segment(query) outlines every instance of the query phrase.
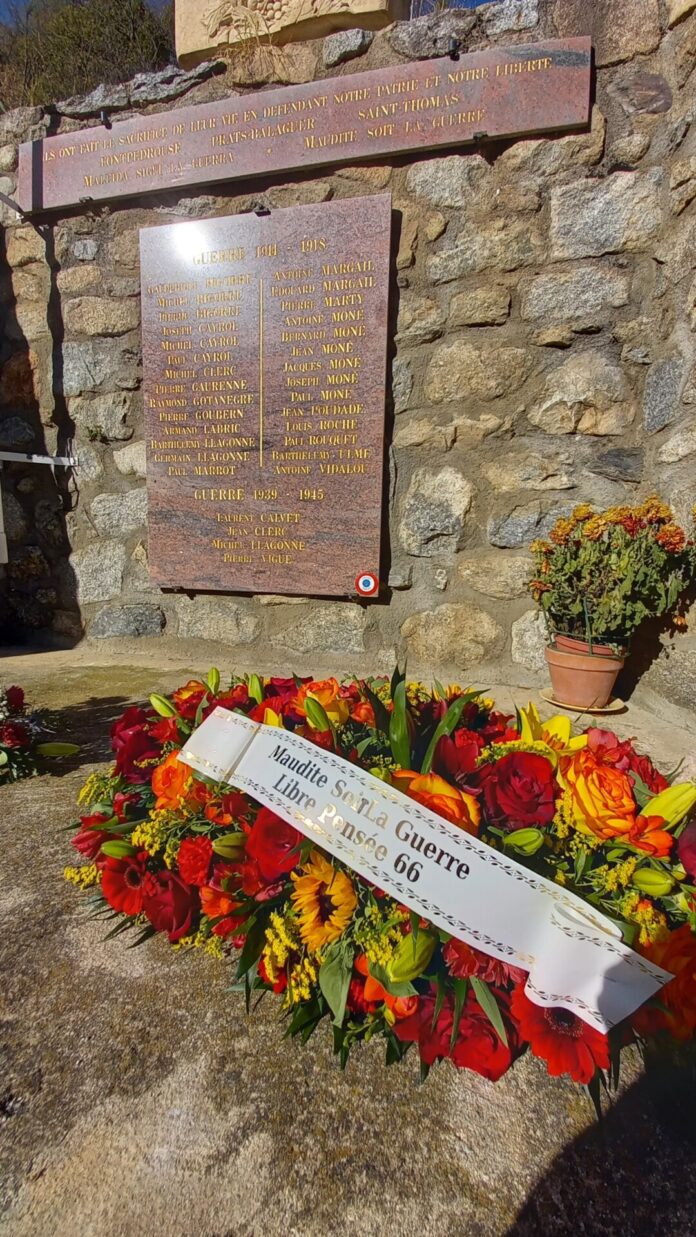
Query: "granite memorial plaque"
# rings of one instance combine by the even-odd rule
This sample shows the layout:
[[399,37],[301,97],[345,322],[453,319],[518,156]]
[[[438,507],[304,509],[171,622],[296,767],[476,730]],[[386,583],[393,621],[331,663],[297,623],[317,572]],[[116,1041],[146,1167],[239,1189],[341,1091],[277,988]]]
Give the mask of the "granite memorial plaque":
[[186,589],[339,596],[376,593],[380,553],[391,202],[390,194],[278,210],[270,215],[249,214],[140,230],[150,569],[154,583]]
[[489,49],[453,58],[421,61],[260,92],[131,119],[46,138],[20,147],[18,200],[27,213],[199,185],[209,190],[216,183],[340,163],[348,163],[526,134],[559,132],[587,125],[590,101],[591,45],[589,37]]

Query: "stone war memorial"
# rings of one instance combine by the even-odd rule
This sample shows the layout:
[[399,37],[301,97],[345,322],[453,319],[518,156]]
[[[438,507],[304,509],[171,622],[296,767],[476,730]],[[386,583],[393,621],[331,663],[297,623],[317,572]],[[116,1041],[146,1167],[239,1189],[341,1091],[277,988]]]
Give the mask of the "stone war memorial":
[[246,1235],[465,1237],[685,1234],[693,1231],[696,990],[696,0],[501,0],[428,10],[394,0],[175,0],[170,21],[139,0],[124,0],[122,15],[160,23],[159,51],[82,93],[44,99],[52,38],[107,0],[27,9],[12,54],[0,28],[0,96],[31,63],[28,31],[39,16],[43,62],[23,105],[0,111],[0,799],[3,974],[0,1111],[0,1213],[12,1237]]

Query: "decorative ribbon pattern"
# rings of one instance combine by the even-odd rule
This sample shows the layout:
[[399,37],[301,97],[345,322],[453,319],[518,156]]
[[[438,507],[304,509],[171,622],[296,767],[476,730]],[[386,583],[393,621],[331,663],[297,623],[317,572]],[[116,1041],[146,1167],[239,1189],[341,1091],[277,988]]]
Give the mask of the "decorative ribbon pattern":
[[472,946],[530,972],[525,991],[536,1004],[566,1008],[603,1033],[628,1016],[672,977],[625,945],[615,924],[571,893],[482,842],[364,770],[284,729],[267,726],[219,707],[190,736],[179,759],[204,776],[245,791],[357,873],[441,929]]

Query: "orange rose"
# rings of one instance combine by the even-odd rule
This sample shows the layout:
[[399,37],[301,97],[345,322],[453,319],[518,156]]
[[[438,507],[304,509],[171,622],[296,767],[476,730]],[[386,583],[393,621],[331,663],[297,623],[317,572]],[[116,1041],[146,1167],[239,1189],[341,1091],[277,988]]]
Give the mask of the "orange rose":
[[472,835],[477,835],[480,820],[480,810],[477,798],[461,791],[436,774],[421,775],[407,769],[392,774],[392,782],[401,791]]
[[664,938],[641,947],[640,952],[652,962],[672,973],[675,977],[656,994],[656,999],[664,1009],[645,1005],[632,1016],[632,1026],[641,1034],[652,1034],[661,1030],[668,1030],[675,1039],[684,1041],[690,1038],[696,1029],[696,938],[687,923]]
[[360,700],[350,705],[350,718],[357,723],[361,723],[373,728],[375,727],[375,718],[373,706],[369,701]]
[[311,697],[321,705],[330,721],[333,725],[338,726],[344,725],[350,714],[349,702],[340,695],[340,685],[334,677],[328,680],[305,683],[299,690],[295,702],[298,709],[304,713],[304,703],[307,697]]
[[576,828],[605,840],[628,834],[635,826],[636,807],[631,779],[611,764],[604,764],[597,753],[585,747],[561,762],[560,780],[568,793],[569,803]]
[[190,768],[178,760],[178,752],[172,752],[166,758],[163,763],[156,767],[152,776],[152,789],[157,796],[156,809],[178,809],[185,798],[192,780],[192,774]]

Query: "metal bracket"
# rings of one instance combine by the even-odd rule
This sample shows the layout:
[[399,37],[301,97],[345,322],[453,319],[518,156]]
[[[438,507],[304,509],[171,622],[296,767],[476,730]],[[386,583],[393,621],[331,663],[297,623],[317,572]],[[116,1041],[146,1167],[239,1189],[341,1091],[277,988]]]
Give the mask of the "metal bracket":
[[28,221],[28,217],[20,206],[11,197],[0,191],[0,201],[15,212],[23,222]]
[[55,466],[76,467],[78,464],[78,459],[72,455],[64,457],[55,457],[30,453],[24,453],[4,451],[0,451],[0,463],[5,462],[35,463],[46,464],[53,467]]

